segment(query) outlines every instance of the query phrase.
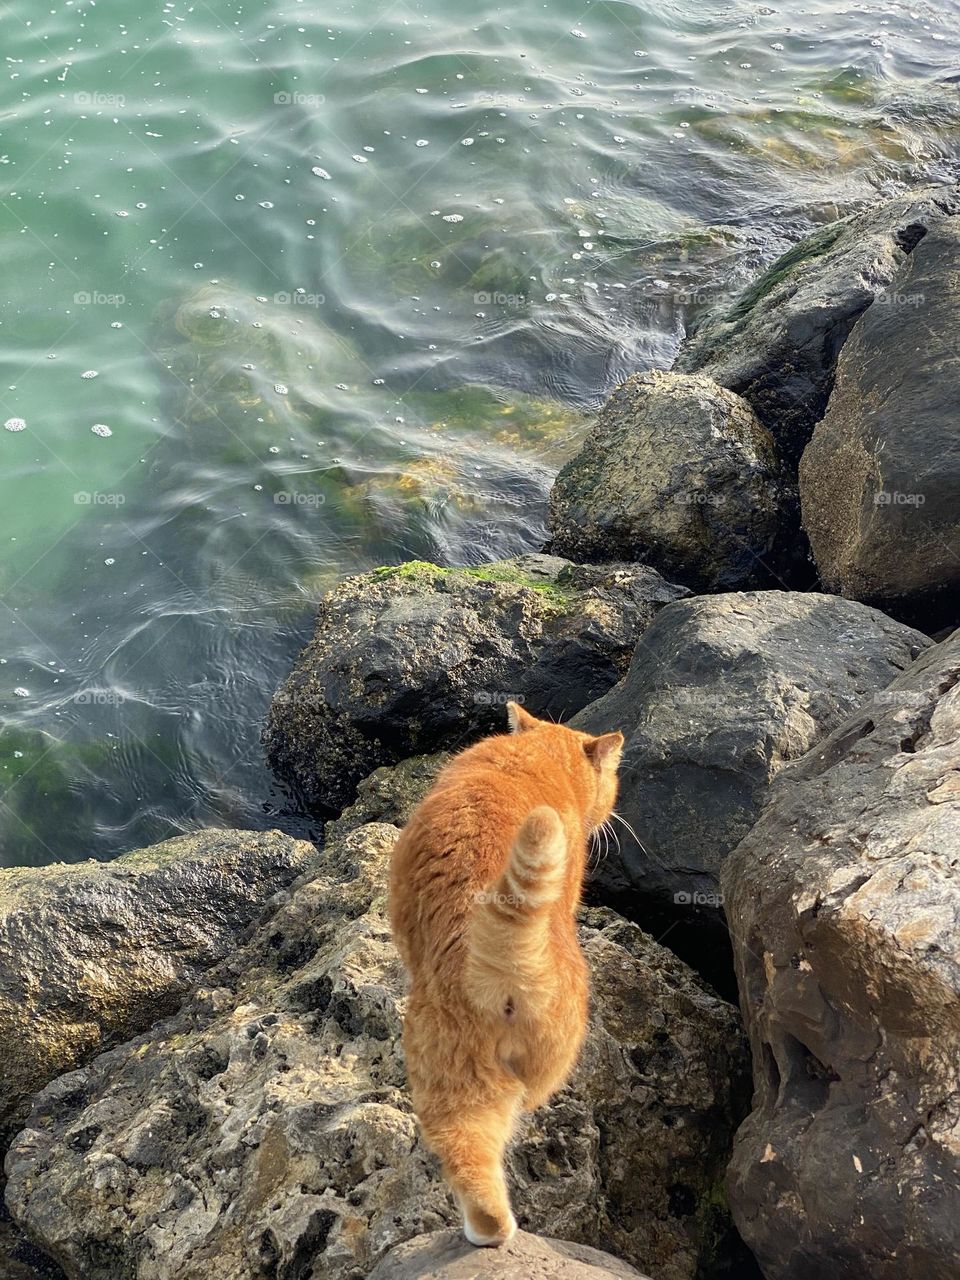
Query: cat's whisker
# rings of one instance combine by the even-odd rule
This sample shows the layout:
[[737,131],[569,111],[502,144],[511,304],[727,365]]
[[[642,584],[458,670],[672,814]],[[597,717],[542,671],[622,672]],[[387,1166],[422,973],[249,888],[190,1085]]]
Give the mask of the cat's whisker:
[[657,855],[650,852],[643,843],[631,824],[621,815],[615,811],[611,811],[611,818],[616,819],[629,833],[637,843],[644,855],[661,866],[665,866],[662,860]]

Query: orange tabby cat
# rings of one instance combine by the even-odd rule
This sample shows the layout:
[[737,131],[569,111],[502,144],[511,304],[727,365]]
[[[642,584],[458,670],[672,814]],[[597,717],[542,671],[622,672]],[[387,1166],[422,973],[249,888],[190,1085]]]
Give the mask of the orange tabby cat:
[[474,1245],[500,1245],[517,1230],[501,1164],[519,1112],[536,1108],[564,1083],[578,1056],[586,1028],[588,976],[575,925],[586,861],[588,836],[610,817],[617,794],[617,771],[624,739],[619,732],[596,737],[535,718],[515,703],[506,704],[512,735],[493,735],[461,753],[446,766],[405,827],[392,856],[389,908],[393,934],[412,981],[403,1037],[412,1098],[426,1142],[439,1156],[463,1214],[465,1235]]

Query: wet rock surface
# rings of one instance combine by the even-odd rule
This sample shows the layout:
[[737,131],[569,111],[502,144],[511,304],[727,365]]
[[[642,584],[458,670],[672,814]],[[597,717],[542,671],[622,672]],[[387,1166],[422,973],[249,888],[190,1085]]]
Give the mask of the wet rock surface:
[[[242,949],[214,969],[179,1014],[44,1089],[7,1158],[7,1200],[15,1217],[75,1280],[149,1276],[154,1280],[245,1280],[263,1276],[359,1280],[398,1242],[457,1223],[457,1214],[432,1158],[422,1148],[406,1094],[399,1042],[404,984],[385,918],[386,866],[397,828],[378,823],[360,828],[327,848],[321,872],[288,891]],[[745,1046],[736,1012],[637,927],[605,911],[586,912],[582,935],[594,982],[592,1023],[583,1059],[569,1088],[525,1123],[508,1163],[517,1214],[524,1228],[611,1250],[662,1280],[745,1274],[742,1246],[730,1231],[721,1186],[732,1133],[749,1104]]]
[[935,625],[960,623],[960,432],[957,425],[960,378],[955,332],[960,299],[960,219],[952,219],[929,231],[892,281],[887,299],[875,303],[860,319],[840,355],[835,385],[823,420],[817,425],[801,461],[800,478],[803,520],[825,586],[901,615],[928,619]]
[[457,571],[416,562],[346,580],[321,603],[315,636],[272,702],[264,738],[270,765],[309,811],[332,817],[353,800],[358,783],[374,769],[417,753],[460,748],[484,733],[504,728],[506,700],[518,699],[534,714],[564,719],[611,687],[626,672],[637,638],[664,604],[688,594],[643,565],[576,566],[556,557],[537,555]]
[[627,378],[608,398],[581,452],[562,468],[551,491],[549,520],[553,551],[579,561],[641,561],[697,590],[725,590],[764,584],[771,576],[765,562],[777,539],[779,494],[778,465],[771,436],[744,400],[705,377],[655,371]]
[[756,1093],[753,1110],[739,1133],[728,1182],[734,1213],[768,1280],[864,1275],[880,1280],[955,1280],[960,1252],[960,1058],[960,960],[957,949],[960,900],[960,632],[927,652],[913,666],[780,776],[761,819],[724,865],[723,880],[744,1007],[753,1050]]
[[370,1280],[479,1280],[483,1277],[491,1277],[495,1280],[601,1280],[605,1277],[640,1277],[640,1273],[616,1258],[585,1246],[540,1237],[521,1232],[506,1246],[498,1249],[478,1250],[469,1245],[459,1232],[449,1231],[420,1237],[398,1246],[380,1262],[371,1274]]
[[290,883],[316,855],[315,847],[275,832],[206,831],[160,844],[105,864],[92,862],[0,870],[0,1039],[4,1045],[0,1079],[0,1141],[5,1143],[26,1117],[31,1095],[56,1076],[81,1064],[109,1045],[133,1036],[174,1011],[204,970],[234,949],[242,931],[276,892]]
[[620,728],[627,734],[617,811],[630,823],[643,847],[624,828],[617,827],[619,847],[611,847],[594,870],[590,891],[656,928],[671,927],[670,944],[692,959],[714,928],[723,932],[719,875],[724,859],[755,822],[774,777],[786,763],[801,756],[851,712],[892,681],[929,643],[926,637],[865,606],[826,595],[766,591],[698,597],[668,606],[641,639],[627,677],[604,697],[573,718],[574,726],[596,733]]
[[674,368],[681,373],[701,372],[744,397],[771,432],[784,459],[794,467],[826,405],[833,383],[837,357],[859,316],[890,288],[905,260],[927,233],[960,213],[960,190],[952,186],[933,186],[907,192],[852,217],[829,225],[784,254],[724,313],[707,320],[682,346]]

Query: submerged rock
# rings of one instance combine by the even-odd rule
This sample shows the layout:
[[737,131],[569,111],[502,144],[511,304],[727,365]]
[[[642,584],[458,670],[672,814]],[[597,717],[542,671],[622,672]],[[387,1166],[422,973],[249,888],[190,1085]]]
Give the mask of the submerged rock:
[[956,1280],[960,1255],[960,967],[957,942],[960,917],[960,632],[924,654],[908,671],[779,777],[761,819],[724,865],[723,878],[745,1015],[752,1042],[756,1087],[753,1111],[739,1132],[728,1183],[736,1218],[769,1280],[808,1280],[812,1277],[869,1276],[876,1280]]
[[107,1047],[142,1031],[173,1012],[203,971],[235,948],[240,932],[272,896],[302,872],[316,854],[315,846],[272,832],[238,832],[210,830],[172,840],[106,864],[91,862],[0,870],[0,1041],[4,1046],[0,1074],[0,1144],[23,1123],[31,1095],[53,1078],[76,1067]]
[[[178,1015],[48,1086],[7,1156],[8,1202],[17,1221],[74,1276],[97,1280],[140,1275],[162,1280],[250,1280],[264,1276],[362,1280],[397,1243],[458,1222],[457,1210],[418,1134],[405,1089],[400,1041],[403,979],[386,920],[386,869],[397,828],[368,824],[326,847],[321,873],[289,891],[243,947],[213,971]],[[529,1229],[608,1248],[663,1280],[692,1280],[695,1275],[738,1275],[742,1246],[731,1234],[720,1185],[733,1131],[749,1104],[745,1048],[736,1011],[637,927],[605,911],[592,911],[580,931],[595,986],[591,1026],[580,1066],[567,1089],[523,1124],[507,1166],[518,1218]]]
[[822,579],[829,588],[896,613],[928,618],[937,626],[960,621],[960,433],[957,420],[960,380],[953,332],[960,303],[960,218],[936,226],[918,245],[882,297],[861,317],[840,356],[835,386],[826,412],[802,458],[800,480],[803,519]]
[[370,1280],[480,1280],[488,1276],[496,1280],[602,1280],[606,1277],[648,1280],[632,1267],[606,1253],[588,1247],[519,1232],[509,1244],[497,1249],[477,1249],[467,1243],[460,1232],[447,1231],[423,1236],[397,1246],[379,1263],[370,1276]]
[[420,752],[462,747],[485,732],[505,728],[505,702],[515,698],[536,715],[566,718],[610,688],[625,672],[638,637],[663,605],[689,594],[643,565],[576,566],[555,557],[534,554],[466,569],[444,569],[417,561],[346,580],[321,603],[315,635],[273,700],[263,738],[272,768],[309,810],[324,815],[336,814],[353,799],[358,783],[374,769]]
[[778,470],[772,438],[745,401],[705,377],[654,371],[629,377],[609,396],[582,451],[561,469],[550,495],[551,549],[574,560],[643,561],[697,589],[710,591],[762,584],[770,577],[764,562],[775,542],[778,514]]
[[930,230],[960,213],[960,190],[952,186],[932,186],[900,195],[864,212],[831,224],[788,251],[724,313],[708,320],[683,344],[674,368],[683,373],[702,372],[745,398],[774,437],[783,459],[795,466],[815,424],[823,413],[832,387],[837,357],[856,321],[875,300],[887,291],[907,256]]
[[619,843],[598,863],[592,888],[602,899],[659,928],[671,924],[670,945],[691,958],[709,942],[707,925],[722,930],[719,874],[723,861],[755,821],[774,777],[787,762],[802,755],[852,711],[890,683],[929,643],[926,637],[865,606],[825,595],[766,591],[699,597],[668,606],[645,633],[624,681],[573,719],[574,726],[594,733],[620,728],[627,734],[618,811],[631,824],[643,847],[625,829],[617,828]]

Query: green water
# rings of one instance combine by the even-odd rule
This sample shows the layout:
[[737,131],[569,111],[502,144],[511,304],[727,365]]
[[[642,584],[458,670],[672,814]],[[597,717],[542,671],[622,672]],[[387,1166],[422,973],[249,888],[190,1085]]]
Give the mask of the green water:
[[411,557],[472,564],[539,545],[550,478],[581,439],[590,409],[633,369],[668,365],[690,317],[732,291],[810,228],[916,182],[958,176],[960,13],[957,5],[614,3],[341,3],[47,4],[10,0],[0,15],[5,61],[0,116],[0,421],[23,419],[23,431],[0,430],[0,862],[106,857],[203,823],[300,826],[272,789],[259,748],[259,727],[270,694],[309,632],[314,601],[342,574]]

